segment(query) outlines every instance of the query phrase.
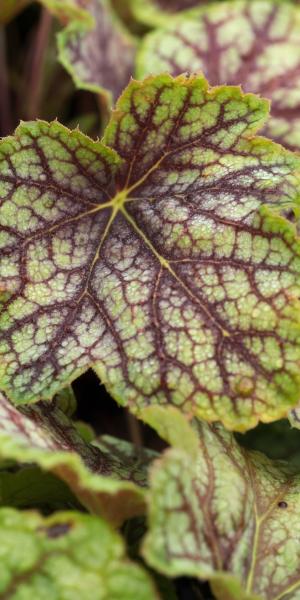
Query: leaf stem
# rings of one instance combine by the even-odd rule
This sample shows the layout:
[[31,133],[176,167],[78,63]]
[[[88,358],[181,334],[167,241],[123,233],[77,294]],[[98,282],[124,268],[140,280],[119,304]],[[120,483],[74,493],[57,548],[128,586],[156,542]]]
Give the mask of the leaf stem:
[[14,127],[13,122],[11,108],[11,100],[7,67],[6,42],[6,36],[4,27],[0,27],[0,135],[3,136],[12,133]]
[[143,446],[143,441],[142,434],[139,422],[138,421],[132,414],[127,411],[126,412],[126,416],[128,431],[132,442],[138,450],[141,450]]
[[52,25],[52,16],[46,8],[42,8],[38,30],[34,41],[32,59],[28,86],[27,109],[27,118],[34,119],[39,116],[40,108],[40,103],[42,88],[44,69],[45,60],[48,43]]
[[107,97],[103,94],[99,93],[97,98],[98,106],[100,111],[101,123],[101,136],[103,135],[106,127],[109,121],[110,115],[110,111]]

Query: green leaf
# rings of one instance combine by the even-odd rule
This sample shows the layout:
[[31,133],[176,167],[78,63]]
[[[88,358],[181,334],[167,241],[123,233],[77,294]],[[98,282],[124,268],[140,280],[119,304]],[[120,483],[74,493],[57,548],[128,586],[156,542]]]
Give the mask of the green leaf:
[[0,591],[2,597],[26,600],[32,598],[36,600],[69,600],[77,598],[83,600],[129,600],[135,598],[142,600],[159,600],[150,577],[143,569],[126,558],[124,544],[120,536],[115,532],[102,520],[98,518],[74,512],[62,512],[45,519],[35,512],[20,512],[7,508],[0,510],[0,534],[1,556]]
[[72,76],[77,87],[99,93],[105,96],[109,102],[116,99],[128,83],[133,72],[134,59],[136,50],[136,45],[134,40],[124,28],[110,6],[107,0],[91,0],[88,5],[88,11],[93,20],[90,26],[79,20],[73,22],[64,30],[58,34],[59,57],[62,64]]
[[175,17],[183,11],[192,13],[193,9],[199,7],[199,5],[209,3],[210,0],[129,0],[129,3],[137,19],[147,25],[154,26],[158,26],[166,24],[173,18]]
[[298,209],[300,158],[267,140],[253,136],[268,114],[267,102],[233,87],[209,88],[203,76],[173,78],[166,74],[139,82],[132,82],[119,100],[102,143],[89,140],[78,131],[71,132],[56,122],[21,124],[14,137],[3,140],[0,147],[0,213],[2,258],[0,266],[0,287],[5,290],[0,318],[0,386],[16,404],[51,397],[92,365],[106,387],[119,402],[137,412],[151,404],[173,404],[208,421],[221,420],[227,427],[241,430],[254,426],[258,420],[269,421],[280,417],[298,402],[300,345],[299,296],[300,245],[293,226],[278,213]]
[[132,465],[126,459],[122,462],[93,446],[83,441],[70,421],[59,409],[44,403],[39,403],[20,412],[1,394],[0,399],[0,460],[14,460],[21,464],[30,463],[35,463],[43,470],[54,474],[67,483],[80,502],[92,512],[103,516],[115,524],[119,524],[129,517],[145,513],[144,492],[134,482],[135,478],[139,481],[145,477],[140,475],[138,468],[132,469]]
[[143,555],[151,567],[170,577],[188,576],[210,581],[217,600],[295,600],[299,598],[300,588],[300,564],[299,527],[300,505],[299,495],[300,477],[283,462],[272,461],[260,453],[248,451],[238,445],[233,436],[219,425],[211,426],[194,422],[193,427],[198,433],[198,455],[196,460],[192,460],[191,455],[182,449],[169,449],[153,465],[150,474],[148,533],[144,542]]
[[[193,18],[182,18],[162,29],[147,36],[142,46],[138,59],[137,74],[142,77],[150,73],[170,72],[174,76],[185,71],[202,71],[212,85],[224,83],[242,86],[243,90],[257,93],[271,100],[271,116],[262,132],[266,136],[271,138],[294,150],[300,150],[300,49],[298,41],[300,36],[300,7],[288,3],[264,0],[255,0],[250,3],[246,0],[242,2],[223,2],[219,5],[207,6],[193,14]],[[240,36],[237,32],[244,32]]]

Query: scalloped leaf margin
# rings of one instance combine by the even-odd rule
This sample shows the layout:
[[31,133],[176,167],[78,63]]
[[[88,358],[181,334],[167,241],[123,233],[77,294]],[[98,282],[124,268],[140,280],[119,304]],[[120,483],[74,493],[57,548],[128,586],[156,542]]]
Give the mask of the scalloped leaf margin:
[[258,420],[270,421],[283,415],[298,401],[300,344],[299,303],[300,246],[293,226],[279,214],[298,209],[300,158],[269,141],[252,137],[267,117],[268,103],[233,87],[209,88],[203,76],[177,77],[163,75],[130,84],[118,102],[102,142],[93,142],[78,131],[71,132],[56,122],[22,124],[13,137],[3,140],[0,152],[0,180],[2,201],[0,211],[2,258],[0,268],[1,287],[5,290],[0,318],[1,386],[17,404],[50,397],[92,365],[117,401],[137,412],[149,404],[172,403],[190,415],[195,414],[209,421],[221,420],[227,427],[242,430],[254,426]]
[[283,462],[272,461],[258,452],[247,451],[239,446],[232,435],[219,425],[211,426],[194,422],[191,435],[198,434],[198,454],[196,460],[181,447],[168,450],[153,465],[150,475],[150,490],[148,498],[149,515],[148,522],[149,530],[143,546],[143,555],[150,566],[169,577],[188,576],[209,581],[217,600],[295,600],[299,597],[300,583],[299,520],[300,509],[299,498],[300,477]]
[[[44,471],[53,473],[67,484],[81,503],[93,513],[102,516],[115,525],[119,525],[128,518],[145,513],[145,493],[134,481],[135,476],[132,462],[126,471],[127,460],[118,460],[106,451],[102,452],[99,448],[86,443],[81,439],[71,421],[56,406],[39,403],[20,412],[6,399],[4,395],[0,393],[0,459],[5,460],[13,460],[21,464],[35,463]],[[136,477],[140,483],[141,479],[137,473]]]

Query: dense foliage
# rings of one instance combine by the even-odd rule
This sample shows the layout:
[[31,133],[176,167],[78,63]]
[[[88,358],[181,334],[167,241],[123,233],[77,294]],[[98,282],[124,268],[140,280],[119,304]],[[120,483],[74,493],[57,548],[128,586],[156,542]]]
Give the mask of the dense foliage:
[[0,597],[15,600],[164,600],[300,600],[300,236],[300,4],[284,0],[42,0],[0,0],[0,335]]

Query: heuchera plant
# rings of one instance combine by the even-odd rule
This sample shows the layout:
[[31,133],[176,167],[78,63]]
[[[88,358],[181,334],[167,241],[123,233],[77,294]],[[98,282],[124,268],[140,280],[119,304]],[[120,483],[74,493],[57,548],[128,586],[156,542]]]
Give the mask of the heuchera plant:
[[[138,75],[143,76],[149,72],[158,73],[165,70],[175,75],[187,70],[194,71],[202,71],[207,77],[211,84],[217,85],[225,81],[229,84],[242,85],[243,90],[256,92],[271,100],[271,116],[263,130],[263,134],[283,144],[290,149],[300,150],[300,49],[299,45],[300,25],[299,7],[283,2],[271,2],[263,0],[228,2],[204,6],[193,13],[168,24],[167,28],[160,29],[145,37],[138,60]],[[242,36],[237,35],[239,31],[243,32]]]
[[106,0],[42,0],[37,4],[15,0],[0,0],[0,124],[2,136],[0,149],[0,598],[19,600],[137,600],[300,600],[300,302],[300,6],[283,0],[236,0],[211,3],[192,0]]

